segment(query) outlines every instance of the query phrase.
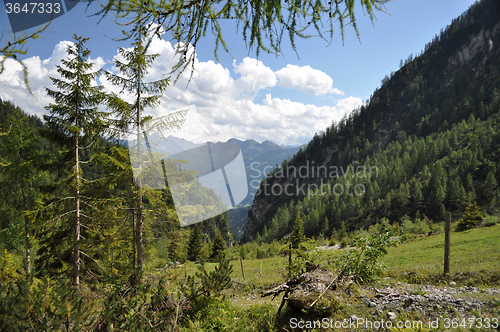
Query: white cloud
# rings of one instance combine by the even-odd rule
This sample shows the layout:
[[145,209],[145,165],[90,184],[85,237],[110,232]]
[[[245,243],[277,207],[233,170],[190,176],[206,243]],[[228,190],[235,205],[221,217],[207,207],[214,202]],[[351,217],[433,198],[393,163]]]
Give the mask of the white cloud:
[[[332,87],[333,80],[325,73],[307,66],[303,67],[288,65],[284,68],[275,72],[261,62],[248,57],[233,64],[235,73],[233,78],[229,69],[212,61],[201,62],[195,59],[195,70],[190,82],[190,69],[182,73],[176,85],[171,84],[161,98],[161,105],[156,109],[147,111],[154,115],[163,115],[175,109],[183,109],[188,105],[195,105],[208,139],[224,141],[232,137],[242,139],[270,140],[280,144],[295,144],[308,142],[316,132],[323,130],[331,124],[332,120],[337,121],[346,113],[363,103],[360,98],[352,97],[343,98],[329,106],[319,106],[303,103],[299,101],[272,97],[274,87],[278,84],[283,87],[296,89],[314,95],[341,93]],[[12,62],[8,62],[5,71],[0,77],[0,95],[3,99],[10,100],[31,114],[42,114],[47,112],[42,108],[53,101],[45,93],[45,86],[52,86],[48,76],[58,77],[55,67],[65,55],[67,42],[60,42],[55,48],[51,57],[44,60],[34,57],[24,61],[29,69],[30,84],[38,101],[29,94],[22,83],[21,67]],[[148,51],[161,54],[154,63],[145,80],[152,81],[164,78],[176,62],[174,46],[169,42],[155,38]],[[95,58],[93,62],[117,74],[111,59]],[[102,75],[99,81],[108,91],[119,92],[120,88],[112,86]],[[257,100],[260,91],[267,91],[264,98]],[[117,53],[114,57],[124,60]]]
[[236,61],[232,62],[236,72],[242,76],[237,80],[237,85],[243,90],[249,93],[256,93],[263,89],[273,87],[277,84],[277,79],[275,73],[268,67],[267,67],[260,61],[246,57],[240,64],[236,64]]
[[298,90],[308,94],[314,95],[335,94],[343,95],[343,92],[333,87],[333,79],[327,74],[319,70],[311,68],[309,65],[300,67],[300,66],[288,64],[285,68],[277,71],[276,74],[280,81],[279,85],[284,88],[289,88]]

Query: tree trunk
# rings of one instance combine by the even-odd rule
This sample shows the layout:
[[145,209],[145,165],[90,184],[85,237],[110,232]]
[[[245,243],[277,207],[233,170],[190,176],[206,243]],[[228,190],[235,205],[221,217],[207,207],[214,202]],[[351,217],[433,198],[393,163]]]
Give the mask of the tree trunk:
[[[136,188],[137,192],[136,229],[136,238],[137,260],[137,265],[141,272],[143,271],[143,219],[142,213],[143,207],[142,200],[141,181],[142,180],[138,179]],[[137,138],[138,150],[137,148],[139,166],[140,170],[142,167],[142,156],[140,148],[141,134],[141,104],[140,106],[141,98],[141,89],[140,82],[141,78],[139,72],[139,79],[137,105],[137,117],[136,121],[137,129]]]
[[[27,264],[26,271],[26,279],[28,280],[31,272],[30,255],[30,230],[29,219],[26,213],[24,217],[25,221],[25,233],[26,255],[26,260]],[[24,182],[24,181],[21,177],[21,188],[23,203],[23,207],[24,211],[27,211],[27,201],[25,193]],[[21,157],[21,161],[23,161],[22,159]]]
[[[26,257],[26,279],[28,280],[31,272],[30,255],[30,240],[29,238],[30,234],[29,229],[30,231],[29,219],[26,213],[24,217],[25,221],[25,235]],[[27,199],[26,197],[24,180],[21,175],[21,189],[23,204],[23,210],[26,212],[28,209]],[[24,163],[23,155],[21,150],[19,154],[20,156],[21,163]],[[20,139],[20,145],[22,149],[23,144],[22,133]]]
[[136,247],[136,208],[137,205],[135,200],[134,199],[133,195],[134,187],[132,187],[132,197],[131,201],[132,209],[132,233],[133,237],[132,242],[133,264],[133,271],[135,271],[136,267],[136,260],[137,256]]
[[136,227],[136,239],[137,245],[136,243],[137,257],[137,266],[141,271],[142,273],[143,269],[143,232],[142,211],[143,207],[142,200],[142,195],[140,187],[138,189],[137,216]]
[[[73,282],[74,286],[79,287],[80,279],[80,250],[79,246],[80,234],[80,202],[79,191],[80,187],[79,156],[79,132],[76,133],[75,140],[75,164],[76,180],[75,203],[75,212],[76,214],[74,228],[74,247],[73,270]],[[78,106],[77,104],[76,117],[76,129],[79,125],[78,116],[79,118]]]

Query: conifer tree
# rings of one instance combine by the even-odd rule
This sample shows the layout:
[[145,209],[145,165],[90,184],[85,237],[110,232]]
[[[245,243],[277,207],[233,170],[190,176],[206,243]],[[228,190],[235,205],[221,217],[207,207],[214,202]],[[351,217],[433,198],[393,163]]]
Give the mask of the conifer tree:
[[[129,103],[123,100],[120,96],[113,94],[108,101],[109,108],[113,111],[118,120],[115,122],[118,135],[135,135],[137,144],[137,163],[141,165],[142,158],[140,146],[142,132],[144,124],[153,118],[144,115],[144,108],[153,108],[159,105],[161,95],[170,83],[168,78],[146,83],[145,78],[154,61],[161,54],[148,54],[145,39],[140,33],[132,45],[133,49],[129,51],[123,48],[118,49],[125,62],[115,59],[114,63],[120,74],[105,73],[106,78],[114,85],[119,87],[130,96],[134,98],[133,102]],[[140,179],[136,179],[134,189],[135,204],[133,208],[133,266],[143,270],[143,257],[144,253],[143,236],[144,221],[143,204],[144,191]],[[182,116],[183,112],[178,112],[169,116],[163,121],[158,122],[160,129],[178,126],[177,116]]]
[[[28,117],[20,113],[9,117],[8,122],[11,124],[8,132],[0,136],[0,154],[2,157],[0,160],[0,172],[4,177],[0,183],[0,187],[6,186],[12,194],[16,196],[14,200],[15,208],[23,214],[26,257],[26,275],[28,279],[31,272],[31,254],[30,233],[31,217],[28,210],[35,208],[37,196],[39,195],[39,188],[37,188],[46,174],[35,169],[47,156],[38,143],[36,135],[33,128],[27,122]],[[8,199],[10,195],[2,195],[1,201]]]
[[226,248],[226,244],[222,235],[218,230],[212,243],[212,248],[210,258],[213,259],[217,258],[219,254],[224,252]]
[[192,227],[188,246],[188,259],[191,261],[196,261],[202,249],[203,245],[203,234],[198,224],[196,223],[193,228]]
[[423,200],[422,187],[421,183],[418,179],[415,183],[414,195],[413,204],[413,209],[416,211],[420,209]]
[[[96,108],[104,98],[102,88],[93,84],[101,70],[92,71],[93,65],[89,60],[90,51],[85,45],[88,39],[74,35],[75,42],[67,46],[67,58],[62,60],[62,65],[57,65],[57,71],[62,78],[51,78],[52,82],[59,90],[46,89],[48,95],[54,99],[55,103],[45,107],[50,111],[49,115],[44,116],[48,129],[42,132],[45,137],[58,145],[63,149],[58,167],[60,172],[64,177],[58,184],[60,197],[54,201],[50,203],[48,207],[59,207],[51,217],[51,221],[58,221],[58,230],[51,234],[53,238],[52,246],[66,236],[66,232],[69,227],[73,234],[69,242],[72,252],[72,278],[74,286],[79,286],[80,282],[81,248],[82,237],[81,230],[84,219],[88,219],[88,215],[83,212],[93,205],[89,202],[89,195],[82,195],[87,187],[82,169],[82,165],[88,162],[80,159],[86,150],[98,144],[100,137],[106,127],[104,120],[108,116]],[[70,188],[67,194],[63,188]],[[90,229],[89,225],[85,225],[85,229]],[[58,258],[51,255],[53,260]],[[57,262],[53,262],[57,265],[62,266]],[[61,173],[62,169],[66,173]],[[62,256],[67,256],[63,252]]]
[[457,231],[463,231],[474,228],[484,219],[484,215],[479,206],[478,206],[476,201],[475,201],[467,206],[462,218],[458,221],[457,226]]
[[328,229],[329,223],[328,219],[329,218],[325,217],[321,227],[321,234],[324,236],[326,236],[327,233],[329,228]]
[[485,203],[489,203],[495,196],[495,191],[498,186],[498,184],[493,173],[494,172],[489,172],[483,187],[483,191],[482,193],[485,198]]
[[453,210],[460,208],[465,195],[465,191],[463,187],[460,183],[460,181],[458,177],[449,177],[448,181],[449,181],[448,189],[447,194],[447,206],[448,206]]
[[169,233],[169,240],[170,242],[168,247],[168,251],[170,260],[174,261],[184,261],[186,257],[182,255],[184,250],[183,249],[182,243],[184,239],[183,239],[181,234],[179,230],[177,229],[170,232]]
[[266,225],[265,224],[263,228],[262,235],[263,241],[267,241],[268,235],[268,230]]
[[465,185],[465,189],[468,191],[472,190],[473,188],[473,179],[471,173],[469,172],[466,177]]
[[298,211],[297,214],[293,228],[293,231],[291,237],[292,246],[294,249],[298,248],[300,244],[304,241],[305,241],[304,229],[300,211]]
[[347,237],[347,232],[346,228],[345,223],[346,222],[342,221],[341,226],[341,228],[338,236],[340,240]]
[[441,204],[438,216],[438,221],[444,221],[446,217],[446,210],[444,204]]

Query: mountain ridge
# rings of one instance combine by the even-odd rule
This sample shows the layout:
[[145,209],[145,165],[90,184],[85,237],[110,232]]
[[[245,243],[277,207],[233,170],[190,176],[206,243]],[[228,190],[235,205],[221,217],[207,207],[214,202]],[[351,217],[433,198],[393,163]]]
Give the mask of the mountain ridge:
[[[284,169],[307,167],[309,176],[311,162],[315,162],[316,167],[340,167],[369,165],[373,158],[381,158],[385,148],[396,142],[405,146],[422,138],[438,136],[472,115],[484,121],[494,114],[498,105],[498,90],[500,86],[500,4],[492,0],[484,0],[472,6],[427,44],[423,52],[402,62],[401,69],[383,78],[381,87],[376,89],[368,103],[355,110],[339,122],[316,134],[304,150],[300,152],[290,161],[282,163],[262,184],[249,213],[250,220],[243,239],[248,242],[261,237],[272,228],[275,235],[266,238],[277,238],[290,231],[299,205],[308,212],[313,210],[320,211],[313,219],[317,229],[308,233],[315,236],[322,234],[330,237],[343,221],[349,229],[367,227],[383,215],[381,211],[366,213],[371,207],[356,204],[354,198],[330,199],[323,198],[317,203],[328,207],[312,207],[304,201],[308,195],[301,187],[319,188],[323,185],[341,183],[341,179],[325,179],[324,174],[303,178],[297,175],[287,177],[282,175]],[[405,184],[404,177],[397,180],[388,179],[389,183],[380,183],[384,188],[370,188],[378,193],[371,198],[381,200],[388,198],[391,209],[390,198],[398,192],[395,186]],[[420,217],[425,213],[431,218],[438,219],[440,207],[405,209],[413,218]],[[480,189],[487,176],[472,169],[475,187]],[[418,154],[410,149],[404,162],[418,165]],[[427,179],[414,179],[424,183],[425,200],[430,200],[432,193]],[[500,177],[496,169],[491,169],[497,182]],[[276,195],[264,192],[274,188]],[[405,172],[406,176],[416,177],[414,173]],[[373,180],[366,180],[365,185],[372,185]],[[284,194],[286,188],[295,195]],[[427,166],[434,169],[436,161]],[[344,209],[359,209],[347,213]],[[445,200],[438,200],[444,208]],[[460,135],[459,129],[454,129],[456,135]],[[386,211],[385,216],[391,216],[390,211]],[[494,155],[489,162],[497,160]],[[372,202],[378,207],[380,202]],[[422,168],[414,167],[415,171]]]

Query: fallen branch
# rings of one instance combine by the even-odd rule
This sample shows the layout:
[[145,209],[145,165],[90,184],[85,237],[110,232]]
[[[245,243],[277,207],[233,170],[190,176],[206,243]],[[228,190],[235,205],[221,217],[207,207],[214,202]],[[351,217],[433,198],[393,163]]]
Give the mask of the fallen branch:
[[299,282],[300,284],[300,280],[296,278],[291,278],[293,279],[289,279],[282,284],[272,289],[265,292],[260,296],[262,297],[266,297],[272,295],[273,295],[273,299],[282,292],[287,291],[285,292],[290,292],[293,286],[296,286]]

